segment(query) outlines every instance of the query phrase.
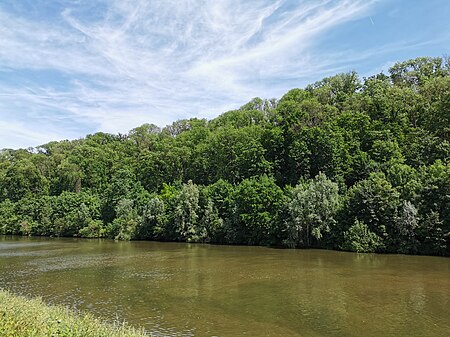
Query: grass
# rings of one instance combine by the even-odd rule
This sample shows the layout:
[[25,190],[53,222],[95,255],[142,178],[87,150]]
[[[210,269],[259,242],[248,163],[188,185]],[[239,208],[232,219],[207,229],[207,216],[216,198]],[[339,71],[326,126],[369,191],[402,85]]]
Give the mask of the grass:
[[46,304],[40,299],[30,299],[12,294],[11,293],[0,289],[0,336],[5,337],[141,337],[145,336],[144,331],[134,329],[123,324],[109,324],[101,321],[89,314],[75,313],[64,307],[58,306],[50,306]]

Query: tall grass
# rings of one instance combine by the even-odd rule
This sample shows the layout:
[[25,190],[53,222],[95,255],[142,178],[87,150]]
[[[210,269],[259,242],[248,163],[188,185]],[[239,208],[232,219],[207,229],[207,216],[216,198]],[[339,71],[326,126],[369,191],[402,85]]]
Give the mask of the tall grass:
[[145,336],[144,331],[134,329],[123,324],[108,324],[100,321],[89,314],[79,314],[72,312],[65,307],[57,306],[49,306],[39,299],[30,299],[12,294],[11,293],[0,289],[0,336],[3,337],[141,337]]

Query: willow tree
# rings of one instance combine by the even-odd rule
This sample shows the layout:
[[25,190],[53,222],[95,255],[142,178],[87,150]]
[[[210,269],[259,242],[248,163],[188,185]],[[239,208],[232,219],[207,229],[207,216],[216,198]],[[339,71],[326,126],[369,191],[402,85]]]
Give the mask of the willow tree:
[[327,178],[325,174],[321,173],[312,180],[300,184],[296,186],[292,193],[292,199],[288,206],[290,215],[290,220],[288,226],[288,244],[292,246],[301,245],[308,246],[312,246],[312,240],[320,241],[325,233],[330,232],[331,228],[336,222],[334,217],[339,206],[340,202],[338,191],[338,185]]

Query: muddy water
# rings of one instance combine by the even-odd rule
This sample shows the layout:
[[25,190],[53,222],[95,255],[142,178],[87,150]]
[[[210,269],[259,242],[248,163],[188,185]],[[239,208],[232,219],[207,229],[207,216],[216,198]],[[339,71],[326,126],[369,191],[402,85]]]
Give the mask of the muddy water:
[[116,242],[105,240],[48,239],[0,237],[0,287],[22,294],[43,297],[47,302],[62,304],[92,313],[103,318],[124,320],[135,326],[143,327],[154,336],[350,336],[447,336],[450,329],[450,258],[392,255],[376,255],[317,250],[285,250],[255,247],[214,246],[208,245],[146,242]]

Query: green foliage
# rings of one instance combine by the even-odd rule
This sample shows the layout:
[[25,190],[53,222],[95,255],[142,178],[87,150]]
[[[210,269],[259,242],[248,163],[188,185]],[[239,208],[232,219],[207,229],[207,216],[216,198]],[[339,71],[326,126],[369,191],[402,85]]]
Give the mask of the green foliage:
[[18,215],[15,209],[15,204],[8,199],[0,203],[0,234],[18,234],[20,230],[19,227],[19,220]]
[[115,209],[116,217],[112,223],[107,227],[106,231],[108,236],[117,240],[130,240],[134,237],[137,228],[140,222],[142,221],[140,216],[138,215],[137,211],[134,207],[134,201],[129,199],[124,198],[118,201]]
[[417,198],[418,202],[419,214],[422,219],[419,238],[422,243],[421,249],[428,254],[449,255],[450,225],[450,163],[445,164],[438,160],[436,163],[422,170],[422,175],[421,190]]
[[35,196],[40,196],[48,194],[48,180],[41,174],[36,166],[30,160],[21,160],[12,163],[5,171],[1,184],[4,190],[5,197],[13,201],[17,201],[24,197]]
[[0,151],[0,234],[107,237],[123,240],[141,239],[217,243],[329,247],[360,251],[375,251],[418,254],[449,255],[450,221],[450,63],[448,59],[424,57],[395,64],[389,71],[389,75],[378,74],[361,80],[354,71],[329,77],[301,89],[292,89],[279,100],[255,98],[237,110],[229,111],[209,121],[195,118],[177,121],[162,129],[150,123],[138,126],[125,135],[98,133],[73,141],[50,142],[36,148]]
[[200,222],[204,228],[205,234],[204,241],[209,242],[222,242],[224,235],[225,230],[224,225],[224,221],[219,215],[219,213],[213,202],[209,199],[208,199],[202,213],[203,213]]
[[103,222],[100,220],[91,220],[88,224],[88,225],[84,227],[79,230],[79,236],[86,238],[101,238],[105,236],[106,232],[105,228],[103,226]]
[[340,249],[361,253],[370,253],[378,251],[382,246],[382,240],[379,236],[372,232],[370,230],[368,226],[359,220],[355,220],[355,223],[346,231],[343,234],[344,239]]
[[393,84],[400,86],[407,86],[416,89],[424,85],[428,81],[434,78],[444,77],[448,76],[450,71],[448,63],[444,63],[444,59],[440,58],[420,57],[420,58],[413,59],[398,63],[391,67],[389,70]]
[[[369,175],[369,178],[358,183],[349,190],[343,209],[341,223],[350,226],[353,224],[348,222],[356,219],[365,224],[370,231],[374,233],[384,241],[388,242],[394,234],[395,222],[398,207],[400,202],[399,198],[399,194],[386,179],[383,173],[376,173]],[[387,251],[395,250],[395,246],[387,246]]]
[[418,233],[421,242],[420,251],[423,254],[444,255],[449,256],[448,242],[450,238],[450,233],[448,230],[448,226],[445,226],[443,222],[440,218],[439,213],[434,211],[430,211],[430,213],[425,214],[422,221],[419,226]]
[[291,246],[309,246],[317,244],[322,239],[325,234],[329,233],[336,222],[334,218],[340,203],[340,198],[338,192],[338,185],[327,178],[325,174],[321,173],[313,179],[297,185],[292,192],[292,199],[288,206],[291,219],[288,223],[288,235],[287,244]]
[[261,137],[263,130],[258,126],[251,126],[240,128],[232,128],[228,126],[220,128],[207,139],[206,143],[202,149],[202,153],[206,161],[203,174],[207,183],[211,183],[220,179],[224,179],[232,183],[238,183],[244,179],[271,172],[271,163],[266,160],[266,151],[263,146]]
[[412,203],[408,201],[404,201],[399,215],[396,221],[396,234],[393,245],[397,245],[397,252],[402,253],[417,253],[419,247],[419,243],[417,237],[417,230],[419,222],[418,212],[416,208]]
[[306,90],[310,91],[313,95],[317,97],[322,104],[326,104],[338,107],[342,109],[351,96],[360,88],[361,84],[355,71],[348,73],[343,73],[330,77],[324,79],[312,85],[309,85]]
[[225,243],[229,242],[227,237],[229,236],[229,228],[232,228],[232,224],[234,211],[234,186],[226,181],[221,179],[213,184],[207,186],[203,191],[203,196],[205,199],[202,223],[204,223],[208,234],[208,240],[212,242],[221,243]]
[[199,190],[197,186],[190,181],[186,184],[183,184],[180,193],[177,195],[174,218],[175,222],[176,239],[181,241],[192,242],[200,242],[204,240],[206,236],[206,232],[204,231],[204,227],[199,225]]
[[53,235],[60,236],[76,236],[81,229],[89,226],[93,220],[98,220],[100,216],[100,201],[98,196],[86,192],[80,193],[64,192],[59,196],[51,198],[51,205],[52,213],[51,220],[53,224]]
[[140,239],[162,239],[166,236],[164,234],[167,224],[167,216],[165,210],[165,205],[161,198],[157,197],[152,197],[144,207],[143,215],[143,219],[140,225],[138,226],[136,236]]
[[385,170],[387,180],[391,183],[391,185],[397,189],[400,193],[401,198],[404,200],[412,200],[417,197],[417,194],[421,187],[420,181],[417,170],[410,166],[405,164],[397,163],[393,163],[387,166]]
[[264,175],[257,178],[246,179],[236,186],[233,195],[234,205],[232,219],[229,224],[228,239],[231,243],[248,244],[269,244],[273,242],[274,233],[277,229],[278,218],[284,203],[284,195],[282,190],[275,183],[274,179]]

